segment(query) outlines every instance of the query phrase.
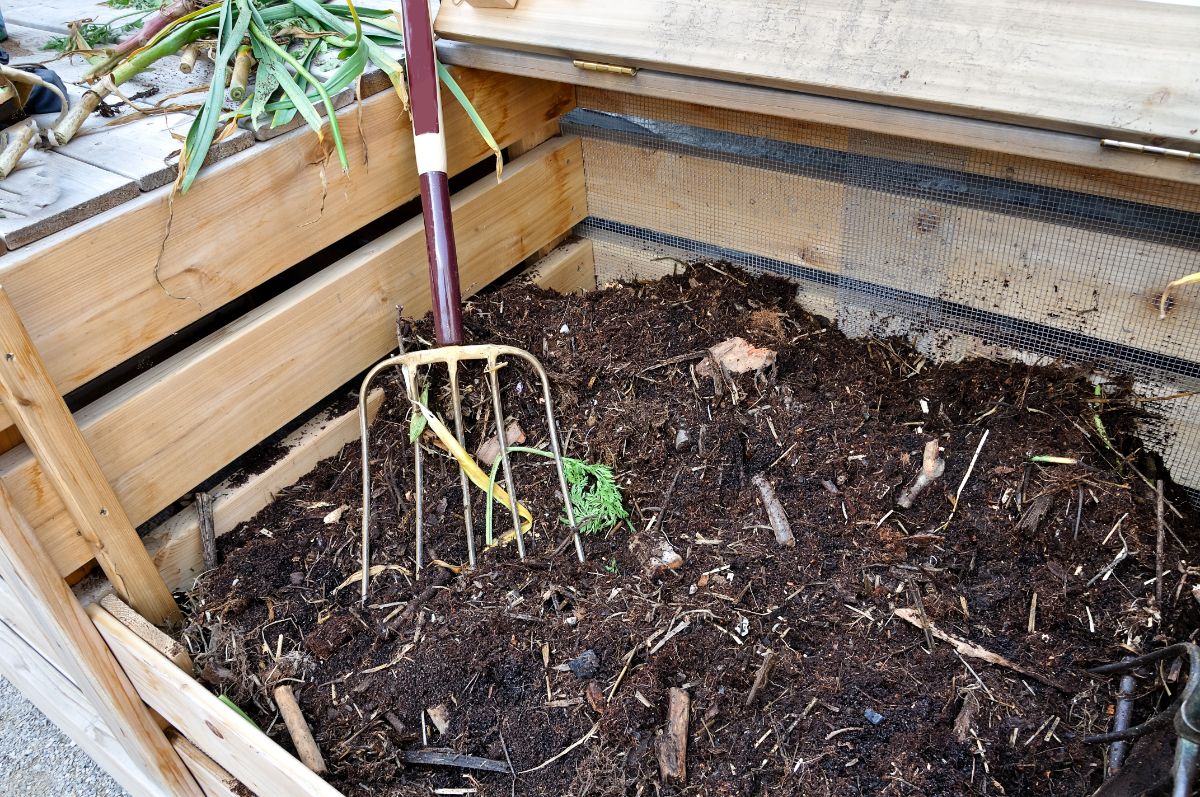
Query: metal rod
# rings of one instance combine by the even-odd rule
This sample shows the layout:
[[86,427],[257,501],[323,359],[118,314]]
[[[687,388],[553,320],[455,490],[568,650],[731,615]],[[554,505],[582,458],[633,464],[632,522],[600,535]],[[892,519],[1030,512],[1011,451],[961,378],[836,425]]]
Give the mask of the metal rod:
[[582,563],[586,558],[579,530],[573,513],[558,434],[549,379],[548,375],[539,361],[527,353],[523,352],[518,355],[527,361],[536,370],[542,385],[549,438],[557,472],[566,515],[572,533],[578,561]]
[[501,400],[497,373],[498,363],[495,355],[488,357],[488,376],[493,402],[493,410],[497,427],[497,437],[502,465],[509,497],[509,502],[516,536],[519,558],[524,559],[526,555],[518,503],[510,464],[505,426],[505,418]]
[[[419,438],[413,442],[415,486],[415,536],[416,540],[415,569],[418,573],[423,566],[424,554],[424,527],[423,454]],[[419,396],[416,385],[417,374],[416,367],[404,364],[401,368],[411,409],[415,412]]]
[[[460,462],[459,470],[462,498],[464,524],[467,542],[469,568],[476,568],[476,548],[474,536],[471,504],[470,481]],[[453,361],[448,364],[450,390],[451,390],[456,439],[465,449],[465,439],[461,400],[458,383],[457,361]]]

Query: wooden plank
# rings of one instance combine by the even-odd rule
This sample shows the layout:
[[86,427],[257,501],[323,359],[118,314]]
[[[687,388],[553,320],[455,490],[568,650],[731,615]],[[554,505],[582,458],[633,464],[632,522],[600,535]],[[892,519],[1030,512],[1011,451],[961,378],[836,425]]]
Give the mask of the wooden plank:
[[93,709],[130,760],[128,779],[145,783],[144,793],[193,797],[201,797],[198,788],[149,713],[55,568],[27,521],[15,508],[6,492],[0,488],[0,572],[9,587],[41,629],[50,653],[70,675],[86,703]]
[[89,614],[144,701],[158,712],[223,769],[259,795],[293,795],[297,797],[340,797],[339,793],[243,718],[100,607],[91,606]]
[[[394,306],[418,317],[429,308],[423,224],[417,217],[80,411],[76,419],[133,522],[141,523],[394,348]],[[491,175],[456,195],[454,205],[463,294],[473,293],[581,220],[587,210],[579,140],[560,137],[511,163],[499,185]],[[91,555],[25,446],[0,455],[0,475],[34,524],[64,575],[87,562]]]
[[[797,122],[803,128],[842,128],[894,137],[902,137],[978,151],[983,158],[994,156],[1028,159],[1040,169],[1057,162],[1073,168],[1073,172],[1093,186],[1112,185],[1113,196],[1194,210],[1196,193],[1177,189],[1173,184],[1200,185],[1200,164],[1169,157],[1156,157],[1099,147],[1095,138],[988,121],[696,77],[643,70],[634,77],[577,69],[570,59],[442,40],[438,46],[439,57],[446,63],[540,79],[566,82],[608,92],[653,99],[653,103],[664,100],[719,109],[727,113],[708,113],[707,127],[714,126],[713,115],[723,122],[738,123],[739,113]],[[776,130],[782,123],[776,120],[768,129]],[[1148,178],[1151,188],[1135,178]]]
[[584,238],[567,242],[557,247],[527,270],[526,278],[543,288],[554,290],[564,294],[591,290],[596,287],[596,275],[592,240]]
[[5,291],[0,288],[0,398],[37,460],[38,467],[73,521],[78,535],[85,540],[116,590],[143,614],[157,624],[182,621],[182,615],[144,548],[137,533],[70,412],[51,381],[43,363]]
[[1175,309],[1165,320],[1159,320],[1153,299],[1170,278],[1196,268],[1195,251],[1060,224],[838,184],[801,175],[590,138],[584,142],[591,216],[728,249],[900,289],[1072,333],[1194,361],[1200,358],[1200,295],[1179,295]]
[[[908,128],[894,123],[883,130],[870,130],[876,135],[864,135],[865,131],[754,112],[730,112],[701,104],[667,99],[649,100],[636,95],[584,86],[577,89],[577,102],[581,108],[641,117],[762,138],[895,159],[911,157],[914,161],[951,166],[961,171],[1039,185],[1052,186],[1102,196],[1191,211],[1200,211],[1200,191],[1154,176],[1105,170],[1093,158],[1079,164],[1034,159],[1026,146],[1015,147],[1021,154],[979,148],[974,140],[941,141],[944,147],[914,146],[913,140],[902,138]],[[1093,140],[1087,141],[1088,153],[1102,157],[1115,153],[1097,148]],[[1200,166],[1175,159],[1177,165],[1186,167],[1200,180]],[[1141,158],[1151,163],[1171,159]],[[994,143],[994,135],[983,144]]]
[[[271,503],[280,491],[293,484],[313,469],[319,462],[340,452],[345,445],[359,438],[358,410],[335,417],[323,413],[288,436],[281,444],[288,452],[265,470],[246,479],[227,480],[211,490],[215,535],[219,537],[229,532]],[[145,546],[169,587],[174,591],[188,591],[204,568],[197,513],[190,507],[173,516],[144,537]],[[383,390],[375,390],[368,397],[369,416],[372,420],[384,397]]]
[[206,797],[244,797],[244,792],[240,790],[237,780],[217,764],[183,736],[172,734],[172,745],[196,780]]
[[193,672],[193,661],[184,646],[152,624],[115,595],[110,593],[99,600],[99,605],[123,623],[148,644],[152,646],[184,671],[189,673]]
[[709,243],[763,257],[804,265],[832,273],[840,271],[840,250],[842,243],[843,187],[841,183],[731,162],[597,139],[585,139],[584,149],[588,183],[589,215],[611,220],[659,232]]
[[[61,392],[66,393],[416,196],[418,185],[407,122],[394,92],[383,92],[363,102],[361,136],[355,107],[340,114],[352,169],[345,176],[334,166],[324,168],[312,134],[302,130],[229,157],[207,170],[189,193],[175,198],[173,215],[166,188],[143,194],[125,205],[1,259],[0,280],[8,291]],[[570,87],[467,70],[455,70],[459,80],[502,146],[568,110],[573,97]],[[486,147],[455,101],[447,99],[446,120],[451,172],[456,173],[488,155]]]
[[138,195],[137,183],[129,179],[51,151],[31,150],[24,155],[13,172],[0,183],[0,240],[10,252],[126,202]]
[[1048,4],[1034,0],[970,0],[949,4],[928,0],[872,0],[851,4],[830,0],[810,0],[800,12],[791,0],[733,0],[721,3],[687,0],[672,3],[612,2],[598,6],[585,0],[527,0],[515,11],[474,8],[467,4],[442,4],[435,28],[442,37],[515,49],[783,88],[824,95],[1094,135],[1199,143],[1194,109],[1200,105],[1200,85],[1190,77],[1200,68],[1200,8],[1174,4],[1109,0]]

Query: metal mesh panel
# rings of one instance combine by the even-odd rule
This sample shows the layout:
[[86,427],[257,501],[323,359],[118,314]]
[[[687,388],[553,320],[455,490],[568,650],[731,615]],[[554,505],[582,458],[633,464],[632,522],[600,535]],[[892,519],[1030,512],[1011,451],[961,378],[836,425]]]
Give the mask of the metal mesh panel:
[[[1116,178],[1093,171],[870,133],[582,89],[579,108],[564,119],[564,131],[582,136],[589,184],[589,216],[579,230],[594,241],[599,279],[667,274],[680,261],[709,257],[793,278],[805,307],[834,319],[848,334],[906,334],[933,357],[954,358],[975,354],[1049,358],[1113,371],[1137,380],[1142,391],[1163,395],[1200,389],[1200,304],[1191,296],[1160,321],[1156,303],[1167,281],[1200,270],[1200,189],[1132,175]],[[1181,483],[1200,488],[1200,427],[1192,398],[1156,403],[1161,416],[1144,430]]]

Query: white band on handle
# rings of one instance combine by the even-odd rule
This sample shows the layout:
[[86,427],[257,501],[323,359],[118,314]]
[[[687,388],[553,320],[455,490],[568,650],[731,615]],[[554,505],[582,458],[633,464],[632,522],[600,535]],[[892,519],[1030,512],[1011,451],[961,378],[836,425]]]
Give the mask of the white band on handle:
[[415,156],[418,172],[422,174],[433,172],[447,172],[447,161],[444,137],[440,132],[432,133],[415,134],[414,139]]

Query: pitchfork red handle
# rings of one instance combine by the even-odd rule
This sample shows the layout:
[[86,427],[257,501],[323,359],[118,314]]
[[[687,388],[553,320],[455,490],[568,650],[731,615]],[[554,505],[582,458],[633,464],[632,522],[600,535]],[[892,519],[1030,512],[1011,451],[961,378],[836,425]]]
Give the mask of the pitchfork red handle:
[[447,172],[445,139],[431,19],[427,0],[402,0],[402,14],[416,163],[418,168],[429,268],[430,285],[436,338],[438,346],[460,345],[463,340],[460,291]]

